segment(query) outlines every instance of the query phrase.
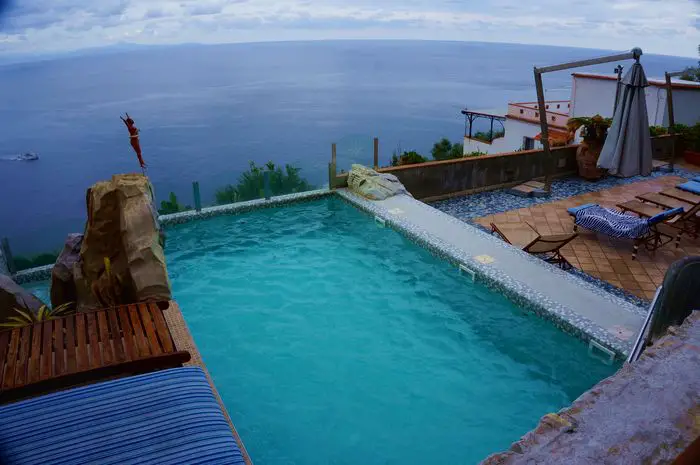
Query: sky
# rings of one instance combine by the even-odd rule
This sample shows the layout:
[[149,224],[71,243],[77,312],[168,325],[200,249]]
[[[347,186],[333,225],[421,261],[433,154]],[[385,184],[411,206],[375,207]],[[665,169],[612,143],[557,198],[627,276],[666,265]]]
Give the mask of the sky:
[[355,39],[403,39],[479,41],[571,46],[615,50],[627,50],[638,45],[646,52],[697,58],[700,39],[700,0],[271,0],[0,0],[0,53],[51,53],[127,43],[148,44],[223,43],[300,40]]

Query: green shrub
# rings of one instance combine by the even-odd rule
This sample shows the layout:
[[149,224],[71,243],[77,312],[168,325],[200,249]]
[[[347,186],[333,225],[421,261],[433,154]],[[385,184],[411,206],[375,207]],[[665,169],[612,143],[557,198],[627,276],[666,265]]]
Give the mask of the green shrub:
[[459,143],[452,144],[447,138],[443,138],[435,144],[431,150],[431,153],[434,160],[442,160],[462,158],[463,156],[463,144]]
[[464,157],[474,157],[487,155],[487,152],[483,152],[479,150],[476,150],[464,155]]
[[411,151],[409,152],[405,151],[399,156],[395,151],[392,156],[391,166],[401,166],[415,164],[423,163],[427,161],[427,159],[415,151]]
[[225,204],[256,199],[264,197],[264,172],[270,172],[270,194],[275,196],[306,191],[314,187],[298,174],[302,169],[288,164],[283,169],[270,161],[260,168],[251,160],[249,170],[241,174],[238,183],[234,186],[229,184],[217,190],[215,194],[217,205]]
[[668,129],[662,126],[650,126],[649,128],[651,137],[655,137],[664,135],[668,133]]
[[161,201],[161,206],[158,210],[158,213],[162,215],[171,214],[189,210],[193,208],[190,206],[182,206],[178,201],[176,195],[171,191],[168,200]]

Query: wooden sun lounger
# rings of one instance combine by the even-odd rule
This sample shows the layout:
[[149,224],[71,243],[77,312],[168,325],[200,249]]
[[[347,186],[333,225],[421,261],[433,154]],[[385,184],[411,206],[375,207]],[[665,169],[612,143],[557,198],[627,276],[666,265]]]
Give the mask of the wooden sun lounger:
[[676,188],[671,188],[661,192],[662,195],[669,197],[689,203],[695,205],[700,203],[700,195],[695,194]]
[[653,204],[664,208],[665,209],[671,209],[681,207],[686,211],[693,207],[693,204],[671,197],[664,195],[660,193],[650,193],[652,192],[637,196],[636,198],[644,202]]
[[0,403],[119,375],[127,375],[180,366],[191,358],[187,351],[177,351],[161,309],[154,303],[140,303],[72,315],[0,333]]
[[[676,216],[661,224],[672,227],[678,230],[676,238],[676,248],[679,244],[681,235],[687,233],[693,237],[697,237],[700,227],[700,218],[698,215],[700,212],[700,203],[689,208],[686,206],[683,213]],[[624,212],[630,212],[642,217],[650,218],[669,209],[663,208],[646,203],[639,200],[630,200],[630,201],[616,205]]]
[[543,236],[539,234],[535,228],[528,223],[523,224],[519,223],[515,224],[511,223],[491,223],[492,232],[496,234],[508,243],[522,248],[522,250],[531,254],[543,257],[547,262],[558,265],[563,269],[571,268],[571,265],[561,253],[561,248],[568,244],[577,237],[578,233],[551,234]]

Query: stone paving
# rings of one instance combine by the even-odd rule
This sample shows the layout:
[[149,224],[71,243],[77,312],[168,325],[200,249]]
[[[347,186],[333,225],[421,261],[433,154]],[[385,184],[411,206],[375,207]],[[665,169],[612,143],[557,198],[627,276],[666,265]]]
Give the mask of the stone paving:
[[[583,229],[579,231],[579,237],[562,250],[564,256],[579,270],[643,299],[651,300],[656,289],[661,283],[669,265],[680,258],[689,255],[700,255],[700,239],[684,237],[677,249],[671,244],[665,246],[653,253],[641,249],[637,259],[632,261],[632,242],[628,240],[618,240]],[[534,204],[527,207],[477,218],[473,222],[488,228],[491,222],[522,223],[529,222],[541,234],[553,234],[573,231],[573,218],[566,212],[569,207],[590,203],[596,203],[613,208],[619,203],[634,199],[638,195],[650,192],[656,192],[673,187],[686,180],[678,175],[656,176],[649,180],[619,185],[612,188],[583,194],[548,203]]]

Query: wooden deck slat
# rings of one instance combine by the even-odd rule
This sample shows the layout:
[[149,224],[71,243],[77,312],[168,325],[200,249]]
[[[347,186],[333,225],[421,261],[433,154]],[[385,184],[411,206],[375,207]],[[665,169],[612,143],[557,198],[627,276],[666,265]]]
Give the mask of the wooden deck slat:
[[21,331],[18,365],[15,371],[15,386],[20,386],[26,384],[27,378],[28,360],[32,341],[31,338],[31,332],[34,326],[25,326]]
[[4,371],[6,359],[6,356],[10,338],[10,331],[4,331],[0,333],[0,385],[4,375]]
[[128,305],[130,320],[132,324],[134,331],[134,336],[135,340],[138,350],[139,358],[148,357],[149,355],[148,345],[142,324],[139,317],[136,305]]
[[103,364],[108,365],[114,363],[114,358],[110,333],[107,321],[106,311],[100,311],[96,313],[98,328],[98,333],[100,338],[100,342]]
[[131,325],[127,308],[123,306],[118,308],[118,316],[122,331],[122,334],[127,361],[138,359],[138,351],[135,344],[133,331]]
[[190,353],[177,350],[161,309],[156,304],[137,304],[72,315],[0,333],[0,403],[115,376],[120,376],[179,366],[190,360]]
[[87,339],[86,316],[84,313],[77,313],[75,316],[76,347],[77,371],[86,371],[90,365]]
[[20,339],[20,330],[12,330],[10,336],[10,340],[6,355],[6,363],[4,376],[2,382],[2,389],[5,389],[14,387],[15,377],[15,370],[17,363],[18,351]]
[[694,205],[700,202],[700,195],[695,194],[676,188],[672,188],[662,191],[661,194],[663,195],[677,199]]
[[87,333],[89,341],[90,368],[98,368],[101,364],[101,358],[97,325],[96,319],[94,313],[86,313],[87,327]]
[[64,341],[65,337],[63,327],[64,320],[59,318],[59,319],[54,320],[54,325],[53,334],[54,338],[53,342],[54,352],[54,366],[55,368],[54,375],[57,376],[65,374],[65,364]]
[[156,304],[149,304],[149,309],[152,316],[161,345],[165,352],[171,352],[175,350],[173,340],[164,318],[162,311]]
[[67,361],[66,370],[67,373],[75,373],[77,370],[76,347],[75,322],[75,315],[68,315],[65,319],[66,341],[66,357]]
[[53,376],[53,351],[52,347],[53,333],[53,320],[42,322],[42,341],[41,346],[40,369],[40,380],[44,380]]
[[115,309],[108,312],[107,313],[110,334],[114,350],[114,358],[116,363],[123,363],[127,359],[124,351],[123,342],[117,316],[117,310]]
[[40,377],[41,351],[41,342],[43,325],[38,324],[33,326],[31,348],[28,371],[27,372],[27,382],[31,383],[39,381]]
[[143,303],[139,303],[138,308],[145,331],[149,346],[152,355],[158,355],[164,352],[163,351],[158,340],[149,310],[147,304]]

